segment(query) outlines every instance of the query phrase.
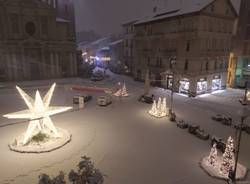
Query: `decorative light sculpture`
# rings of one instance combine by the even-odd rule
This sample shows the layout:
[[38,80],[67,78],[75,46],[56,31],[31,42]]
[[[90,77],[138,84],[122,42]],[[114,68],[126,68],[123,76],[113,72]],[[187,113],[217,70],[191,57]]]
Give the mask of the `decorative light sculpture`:
[[168,116],[168,110],[166,102],[166,98],[163,98],[163,101],[160,97],[157,103],[155,100],[154,100],[151,110],[148,111],[149,114],[155,117],[159,118],[163,117]]
[[[217,154],[216,144],[215,143],[211,149],[209,156],[206,156],[201,159],[200,163],[199,163],[201,168],[205,171],[211,176],[216,178],[225,179],[227,180],[229,176],[229,172],[234,169],[234,149],[233,140],[231,136],[230,136],[227,141],[226,148],[222,156]],[[244,179],[247,173],[247,168],[243,165],[239,163],[238,164],[237,166],[236,179]]]
[[114,93],[114,96],[121,97],[126,97],[130,95],[127,93],[127,91],[126,87],[125,82],[122,87],[121,86],[119,90],[118,88],[118,91]]
[[214,166],[215,166],[217,159],[217,152],[216,143],[214,144],[213,145],[211,149],[210,153],[207,160],[209,165]]
[[228,174],[231,168],[233,170],[235,160],[234,159],[234,146],[232,137],[230,136],[227,141],[226,147],[225,151],[223,155],[223,159],[221,165],[220,170],[223,174],[228,175]]
[[22,142],[23,145],[27,144],[29,140],[33,137],[35,133],[40,132],[47,134],[52,135],[55,137],[60,137],[60,133],[59,135],[57,128],[54,125],[50,117],[52,115],[58,114],[59,113],[64,112],[72,108],[73,107],[59,106],[49,106],[51,101],[51,100],[56,84],[54,83],[46,94],[43,99],[42,99],[40,94],[38,90],[36,91],[35,100],[34,100],[20,88],[17,85],[16,87],[18,91],[24,100],[29,109],[25,110],[8,114],[4,115],[4,117],[11,119],[30,119],[30,121]]

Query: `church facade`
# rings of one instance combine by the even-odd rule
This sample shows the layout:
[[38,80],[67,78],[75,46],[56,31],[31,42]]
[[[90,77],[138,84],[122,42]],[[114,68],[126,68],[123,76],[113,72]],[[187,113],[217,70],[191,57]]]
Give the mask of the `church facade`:
[[[56,78],[69,77],[77,76],[76,46],[75,41],[74,23],[70,18],[65,20],[65,17],[59,17],[58,14],[62,13],[57,10],[58,1],[22,0],[0,0],[0,81],[11,81],[32,80]],[[66,6],[64,6],[65,11],[69,11]]]

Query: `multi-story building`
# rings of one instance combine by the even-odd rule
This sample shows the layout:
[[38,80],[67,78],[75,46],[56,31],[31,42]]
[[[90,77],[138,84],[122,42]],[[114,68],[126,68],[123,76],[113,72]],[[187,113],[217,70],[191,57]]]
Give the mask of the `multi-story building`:
[[124,63],[128,68],[128,72],[132,74],[133,68],[134,53],[133,52],[134,48],[133,50],[134,43],[133,45],[134,39],[135,34],[134,36],[135,31],[134,27],[134,23],[136,23],[136,21],[131,21],[122,25],[123,27],[123,32],[124,40],[123,42],[124,46],[124,51],[123,55],[124,59]]
[[135,28],[134,45],[133,76],[139,79],[144,80],[146,72],[149,70],[152,81],[160,82],[163,87],[171,88],[174,74],[174,84],[173,89],[176,91],[195,95],[223,88],[226,86],[229,53],[231,42],[232,32],[237,14],[230,0],[185,0],[175,9],[158,14],[152,17],[141,20],[134,23]]
[[40,79],[55,78],[75,76],[77,73],[75,35],[71,26],[70,18],[67,20],[57,16],[58,13],[56,9],[56,1],[19,0],[6,0],[4,1],[0,1],[0,78],[1,81],[14,80],[27,80]]
[[250,1],[248,0],[241,0],[241,2],[239,14],[236,34],[233,38],[232,47],[232,52],[230,53],[228,79],[228,86],[233,87],[245,87],[246,82],[249,81],[250,84]]
[[123,39],[119,39],[119,40],[114,41],[109,44],[110,52],[110,56],[109,67],[111,70],[112,71],[116,73],[126,73],[128,69],[124,62],[124,58],[123,53],[124,55],[124,46]]

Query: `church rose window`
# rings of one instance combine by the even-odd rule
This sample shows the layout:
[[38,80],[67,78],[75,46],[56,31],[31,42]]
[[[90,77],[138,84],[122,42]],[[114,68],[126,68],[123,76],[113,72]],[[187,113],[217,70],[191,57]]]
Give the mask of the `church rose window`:
[[32,22],[27,22],[25,26],[26,33],[27,33],[31,36],[33,36],[34,35],[36,31],[35,24]]

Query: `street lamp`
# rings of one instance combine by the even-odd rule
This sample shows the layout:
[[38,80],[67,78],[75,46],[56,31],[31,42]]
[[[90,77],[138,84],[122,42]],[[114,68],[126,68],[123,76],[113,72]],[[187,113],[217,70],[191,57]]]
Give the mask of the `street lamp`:
[[241,138],[242,134],[242,130],[244,122],[244,121],[248,116],[249,118],[250,111],[249,113],[249,109],[245,106],[239,111],[240,118],[241,116],[241,120],[239,128],[239,136],[237,133],[237,129],[236,132],[237,137],[238,135],[237,140],[237,145],[235,157],[235,162],[233,175],[232,180],[234,183],[236,180],[236,174],[238,162],[239,153],[240,149]]
[[170,108],[169,112],[171,119],[172,119],[174,115],[173,108],[173,100],[174,90],[174,86],[175,80],[174,82],[175,76],[174,77],[175,72],[176,58],[176,56],[173,57],[172,58],[171,56],[170,61],[172,72],[172,82],[171,95]]

